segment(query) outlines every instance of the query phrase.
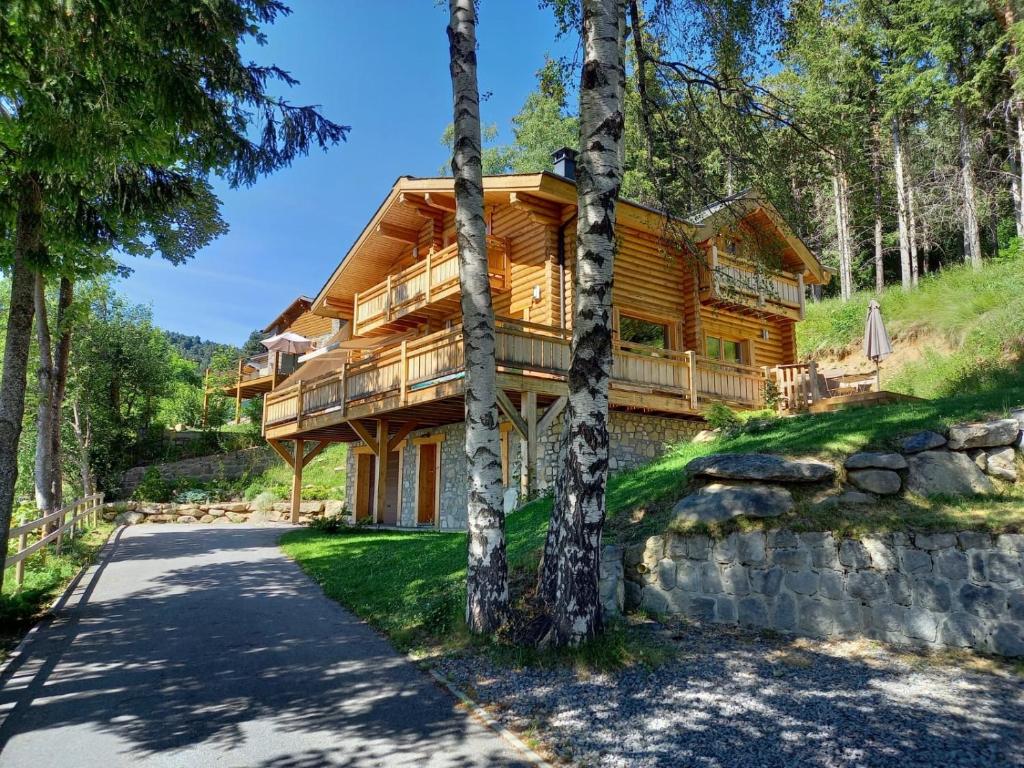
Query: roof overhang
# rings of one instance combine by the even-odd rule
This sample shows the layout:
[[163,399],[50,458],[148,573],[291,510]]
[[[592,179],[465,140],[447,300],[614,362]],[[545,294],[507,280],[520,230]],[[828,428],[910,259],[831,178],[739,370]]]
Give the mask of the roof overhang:
[[288,305],[281,313],[281,314],[263,329],[263,333],[269,333],[273,331],[281,332],[282,328],[288,326],[304,312],[309,310],[313,304],[313,300],[305,296],[299,296]]

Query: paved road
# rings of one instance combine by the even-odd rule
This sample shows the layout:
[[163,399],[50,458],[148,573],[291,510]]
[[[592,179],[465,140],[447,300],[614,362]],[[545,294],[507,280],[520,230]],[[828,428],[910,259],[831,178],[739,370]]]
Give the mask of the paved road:
[[0,745],[0,767],[86,768],[223,766],[253,768],[312,768],[316,766],[412,766],[453,767],[525,765],[518,754],[496,735],[454,706],[452,699],[371,630],[328,599],[276,546],[282,527],[234,526],[142,526],[123,529],[99,564],[91,570],[52,622],[40,627],[0,682]]

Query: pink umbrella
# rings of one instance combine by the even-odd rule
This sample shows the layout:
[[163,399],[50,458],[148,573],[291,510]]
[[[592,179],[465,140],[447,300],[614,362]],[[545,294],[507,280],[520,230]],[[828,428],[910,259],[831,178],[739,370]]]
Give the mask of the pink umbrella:
[[892,346],[881,315],[880,306],[876,300],[872,299],[869,304],[867,315],[863,347],[863,354],[876,364],[876,390],[881,392],[880,383],[880,362],[892,353]]

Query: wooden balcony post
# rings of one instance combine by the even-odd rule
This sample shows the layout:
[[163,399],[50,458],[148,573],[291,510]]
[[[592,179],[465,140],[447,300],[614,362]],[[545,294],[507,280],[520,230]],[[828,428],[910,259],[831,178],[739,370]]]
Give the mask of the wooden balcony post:
[[535,392],[522,392],[520,411],[527,428],[523,447],[521,453],[523,464],[521,475],[521,501],[528,499],[537,489],[536,471],[538,430],[537,429],[537,396]]
[[810,399],[812,404],[821,399],[820,394],[816,361],[811,361],[808,366],[808,372],[810,388]]
[[353,318],[352,323],[353,326],[352,331],[352,336],[358,336],[360,331],[359,322],[359,305],[360,293],[356,291],[353,296],[352,315]]
[[261,429],[261,433],[265,435],[266,430],[267,414],[267,410],[268,400],[269,394],[265,394],[263,398],[262,405]]
[[408,377],[408,367],[407,340],[402,340],[400,347],[400,404],[405,405],[407,401]]
[[387,277],[386,285],[385,306],[385,316],[387,320],[391,320],[392,302],[392,285],[393,279],[391,273]]
[[376,444],[376,478],[374,491],[375,495],[373,513],[373,522],[378,525],[382,520],[384,515],[387,495],[388,451],[389,424],[387,420],[381,419],[377,421]]
[[688,350],[686,354],[689,377],[689,392],[691,409],[696,412],[697,408],[697,374],[696,355],[693,350]]
[[433,246],[427,251],[425,266],[426,271],[425,290],[425,301],[428,305],[431,300],[432,274],[432,266]]
[[303,380],[300,379],[297,384],[296,393],[296,429],[301,431],[303,416]]
[[305,440],[299,439],[294,440],[293,455],[293,479],[291,493],[291,514],[290,519],[292,524],[298,524],[300,517],[302,489],[302,478],[304,462],[305,446]]
[[340,386],[341,408],[343,418],[347,412],[347,363],[343,363],[340,370],[341,381]]
[[799,304],[800,319],[804,319],[805,313],[805,286],[803,274],[802,272],[798,274]]

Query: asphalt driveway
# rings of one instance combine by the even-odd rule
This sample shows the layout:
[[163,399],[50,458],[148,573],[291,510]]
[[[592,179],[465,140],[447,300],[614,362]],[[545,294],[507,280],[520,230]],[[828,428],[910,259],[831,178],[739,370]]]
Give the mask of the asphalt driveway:
[[312,768],[316,766],[506,766],[527,764],[513,748],[455,705],[452,698],[390,647],[381,637],[330,600],[276,546],[283,527],[144,525],[123,529],[52,620],[39,627],[0,680],[0,766],[115,768],[122,766],[244,766],[248,768]]

